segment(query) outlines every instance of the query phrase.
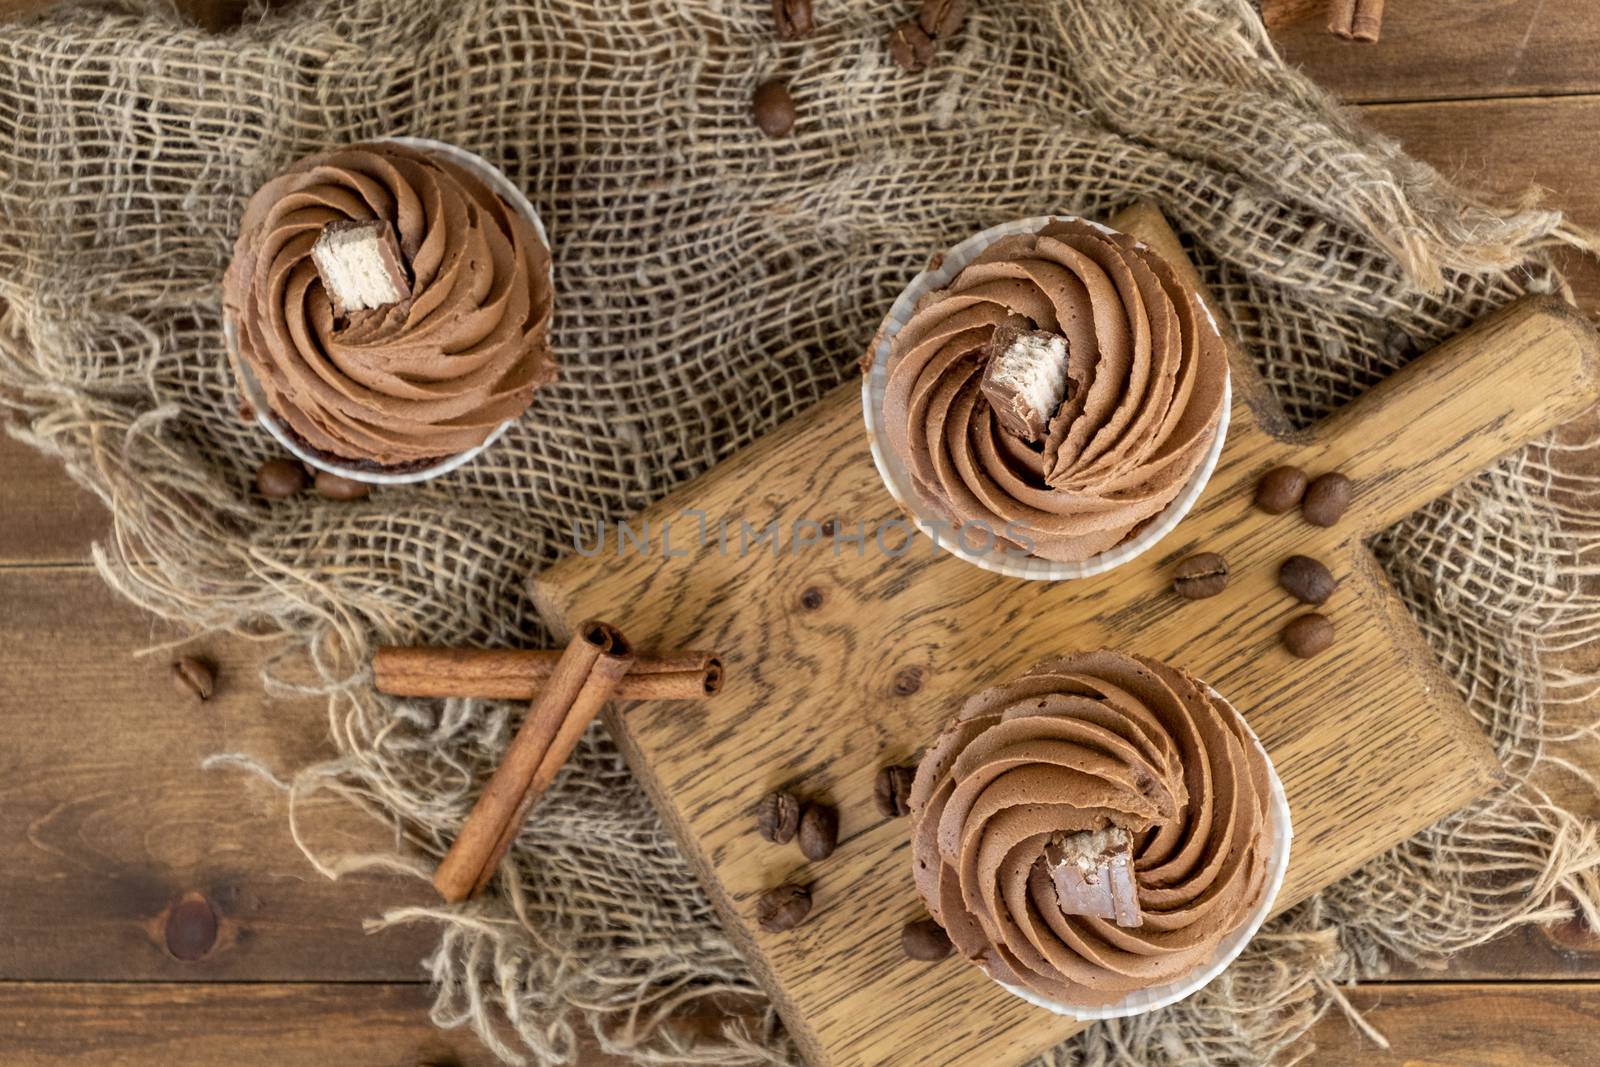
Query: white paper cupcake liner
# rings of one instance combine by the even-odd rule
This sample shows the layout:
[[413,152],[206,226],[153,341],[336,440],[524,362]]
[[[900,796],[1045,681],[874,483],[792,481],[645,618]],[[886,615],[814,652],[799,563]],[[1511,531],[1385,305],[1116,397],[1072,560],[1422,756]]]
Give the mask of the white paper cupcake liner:
[[[504,421],[475,447],[443,458],[431,466],[401,470],[374,470],[344,464],[307,447],[273,413],[262,388],[248,366],[237,357],[237,335],[232,319],[224,312],[224,337],[234,364],[240,369],[241,388],[256,413],[256,420],[283,448],[311,467],[355,481],[376,485],[412,484],[437,478],[470,462],[504,435],[517,418]],[[551,246],[540,216],[526,197],[500,170],[477,155],[453,145],[425,138],[395,136],[381,139],[445,157],[478,175],[509,204],[527,219],[548,250]],[[549,284],[554,294],[552,250]]]
[[[958,273],[995,241],[1010,235],[1035,234],[1053,221],[1080,221],[1109,235],[1117,232],[1099,223],[1070,215],[1038,216],[994,226],[962,241],[945,253],[938,267],[918,274],[889,309],[875,352],[873,364],[862,385],[863,409],[874,461],[886,489],[921,531],[944,550],[983,569],[1017,578],[1050,581],[1091,577],[1121,565],[1142,554],[1171,532],[1197,501],[1216,466],[1223,447],[1231,412],[1231,374],[1225,379],[1221,415],[1211,445],[1184,489],[1134,537],[1077,563],[1053,561],[990,543],[988,551],[972,551],[949,531],[949,523],[927,508],[916,491],[909,469],[888,443],[881,416],[887,385],[887,365],[893,339],[911,317],[916,304],[926,293],[946,287]],[[1221,337],[1215,318],[1202,297],[1196,296],[1210,329]]]
[[[1243,717],[1239,716],[1267,764],[1271,792],[1265,838],[1270,859],[1266,887],[1261,900],[1244,924],[1222,940],[1210,960],[1181,980],[1130,992],[1120,1000],[1109,1004],[1085,1005],[1050,1001],[1022,988],[997,981],[1007,991],[1032,1004],[1057,1014],[1085,1021],[1112,1019],[1139,1015],[1171,1005],[1197,992],[1218,976],[1239,956],[1267,919],[1284,881],[1290,855],[1293,831],[1288,801],[1281,781],[1266,751]],[[1226,705],[1238,716],[1237,710],[1214,689],[1208,688],[1211,695]]]

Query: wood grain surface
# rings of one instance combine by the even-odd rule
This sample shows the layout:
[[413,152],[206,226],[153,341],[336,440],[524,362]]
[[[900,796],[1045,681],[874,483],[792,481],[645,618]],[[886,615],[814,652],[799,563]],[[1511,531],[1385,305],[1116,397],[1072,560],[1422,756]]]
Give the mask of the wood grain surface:
[[[1600,398],[1600,346],[1578,314],[1553,302],[1523,303],[1439,348],[1305,435],[1273,436],[1284,422],[1246,362],[1234,357],[1234,418],[1218,468],[1192,514],[1147,556],[1096,579],[1048,584],[1001,578],[939,553],[919,537],[901,559],[877,549],[724,552],[715,537],[665,553],[658,531],[678,521],[682,538],[690,511],[760,527],[833,519],[845,530],[877,530],[898,515],[869,458],[854,384],[643,514],[659,537],[652,552],[575,556],[535,579],[535,598],[554,626],[612,613],[639,645],[711,644],[723,651],[729,674],[723,695],[704,710],[637,705],[609,716],[612,732],[708,880],[726,921],[747,949],[814,1064],[958,1064],[980,1054],[993,1064],[1018,1062],[1071,1034],[1075,1024],[1029,1007],[956,960],[931,968],[905,961],[898,950],[898,927],[919,913],[907,870],[906,825],[872,815],[871,782],[879,765],[910,761],[971,692],[1062,650],[1108,646],[1151,654],[1206,677],[1241,709],[1269,749],[1289,794],[1297,839],[1279,906],[1288,906],[1484,791],[1498,774],[1491,755],[1361,540]],[[751,805],[777,786],[823,797],[840,806],[845,840],[829,862],[809,868],[752,833]],[[1281,627],[1301,610],[1274,586],[1278,562],[1298,552],[1329,562],[1342,587],[1325,609],[1339,630],[1334,648],[1312,663],[1294,661],[1278,644]],[[1261,472],[1290,461],[1314,473],[1338,468],[1357,483],[1351,510],[1334,530],[1258,512],[1249,502]],[[755,898],[769,886],[794,878],[815,882],[813,918],[792,934],[765,934],[750,921]],[[1223,596],[1185,603],[1168,590],[1173,563],[1199,549],[1222,552],[1235,576]],[[1152,209],[1136,208],[1113,222],[1178,260],[1177,240]]]
[[431,996],[418,984],[270,983],[14,983],[0,983],[0,1061],[11,1067],[282,1067],[297,1065],[308,1067],[489,1067],[501,1063],[469,1031],[439,1031],[428,1018]]
[[[257,671],[275,647],[236,638],[196,640],[183,648],[217,663],[218,691],[206,704],[179,695],[169,675],[170,652],[140,652],[178,635],[120,599],[92,570],[45,568],[0,569],[0,601],[8,621],[0,650],[0,936],[0,978],[42,980],[415,980],[434,933],[419,926],[366,935],[361,924],[387,904],[432,902],[425,881],[361,875],[336,884],[311,869],[290,840],[285,797],[272,786],[234,770],[202,771],[201,761],[216,753],[247,752],[275,769],[296,768],[330,756],[324,701],[264,699]],[[306,831],[324,847],[357,850],[393,844],[378,825],[337,802],[323,801],[303,812]],[[203,901],[206,911],[172,909],[185,896]]]
[[94,496],[68,479],[60,463],[0,432],[0,483],[4,488],[5,521],[0,522],[0,564],[84,563],[90,559],[90,545],[110,530],[110,515]]
[[1471,983],[1375,984],[1350,991],[1351,1004],[1385,1036],[1390,1048],[1378,1049],[1337,1010],[1325,1015],[1310,1036],[1317,1049],[1302,1063],[1307,1067],[1594,1067],[1596,1033],[1600,1031],[1600,989],[1589,983],[1555,983],[1514,986]]
[[[289,842],[280,801],[267,789],[227,775],[209,780],[192,769],[191,739],[214,727],[215,708],[175,702],[159,676],[144,691],[127,678],[132,650],[169,633],[117,600],[83,564],[109,522],[93,497],[72,485],[58,465],[0,435],[0,568],[76,563],[78,576],[47,578],[58,609],[37,618],[0,583],[0,613],[8,642],[73,644],[75,629],[62,619],[102,617],[94,633],[106,646],[99,660],[72,653],[80,668],[28,693],[48,710],[19,715],[20,698],[0,706],[0,764],[10,770],[24,761],[3,756],[17,746],[50,753],[59,774],[31,775],[0,788],[0,909],[42,887],[28,868],[50,863],[61,906],[35,916],[51,930],[6,950],[21,924],[0,923],[0,1062],[31,1067],[161,1064],[165,1067],[310,1063],[479,1065],[495,1061],[464,1031],[435,1034],[426,1016],[432,997],[422,984],[406,984],[433,939],[419,932],[414,947],[359,933],[359,920],[409,898],[385,878],[323,883]],[[1400,139],[1406,150],[1472,185],[1515,190],[1536,182],[1549,190],[1546,203],[1600,227],[1600,95],[1494,100],[1479,97],[1600,92],[1600,20],[1588,19],[1591,0],[1390,0],[1383,42],[1372,47],[1333,41],[1316,21],[1274,36],[1287,58],[1346,99],[1391,102],[1361,109],[1361,119]],[[1587,1065],[1600,1062],[1600,946],[1592,933],[1570,922],[1546,930],[1526,929],[1453,957],[1438,969],[1398,966],[1407,984],[1373,982],[1347,994],[1389,1038],[1393,1051],[1380,1051],[1334,1011],[1314,1031],[1313,1065]],[[151,859],[130,820],[91,850],[67,833],[77,863],[23,847],[32,818],[75,803],[74,791],[98,773],[108,793],[123,792],[152,813],[151,840],[191,837],[195,852],[231,857],[231,884],[250,894],[258,882],[283,895],[249,934],[255,961],[235,974],[282,974],[286,983],[213,988],[171,982],[184,974],[208,981],[188,965],[149,962],[150,943],[107,937],[107,902],[69,884],[94,862],[152,872],[172,894],[207,883],[201,866]],[[321,710],[271,701],[258,691],[229,696],[228,741],[284,760],[318,747],[326,731]],[[1537,779],[1561,803],[1600,818],[1595,792],[1572,776],[1551,768]],[[222,29],[237,15],[238,0],[174,0],[201,24]],[[1600,712],[1600,701],[1550,709],[1553,726],[1577,729]],[[1557,747],[1580,767],[1600,768],[1600,741],[1589,737]],[[1575,283],[1585,308],[1600,309],[1600,274],[1584,261]],[[18,981],[59,950],[77,963],[47,965],[80,981]],[[0,20],[52,6],[55,0],[0,0]],[[583,1046],[583,1067],[618,1067],[632,1061]],[[362,969],[382,984],[315,984]],[[259,653],[228,641],[218,651],[245,666]],[[117,722],[108,718],[106,693],[115,694]],[[351,960],[331,963],[318,942]],[[141,973],[160,984],[120,980]]]
[[[491,1067],[499,1063],[470,1032],[437,1030],[427,1019],[431,998],[421,985],[388,983],[48,983],[0,982],[0,1033],[7,1067],[271,1067],[348,1064],[352,1067]],[[1352,1004],[1387,1035],[1392,1049],[1376,1049],[1338,1012],[1326,1014],[1312,1032],[1306,1067],[1581,1067],[1593,1063],[1593,1035],[1600,1026],[1600,989],[1590,982],[1517,985],[1473,983],[1395,983],[1354,989],[1349,994]],[[576,1061],[584,1067],[625,1064],[585,1040]],[[726,1017],[700,1014],[679,1020],[684,1035],[713,1031]]]
[[1600,43],[1600,18],[1593,0],[1390,0],[1385,9],[1381,41],[1371,44],[1339,40],[1327,33],[1326,1],[1319,13],[1274,31],[1272,39],[1288,62],[1301,67],[1320,85],[1351,102],[1414,101],[1600,92],[1600,67],[1593,60]]

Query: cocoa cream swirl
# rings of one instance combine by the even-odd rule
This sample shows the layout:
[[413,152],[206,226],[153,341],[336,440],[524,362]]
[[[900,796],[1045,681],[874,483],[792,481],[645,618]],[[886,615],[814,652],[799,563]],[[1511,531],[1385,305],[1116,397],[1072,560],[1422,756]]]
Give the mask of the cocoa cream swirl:
[[[273,411],[312,448],[331,456],[386,466],[411,464],[461,452],[480,444],[502,422],[523,412],[538,387],[555,373],[547,339],[552,307],[549,253],[530,222],[475,175],[441,156],[392,142],[342,148],[300,161],[256,191],[246,208],[224,286],[224,303],[236,330],[238,358],[254,373]],[[335,221],[375,219],[391,222],[411,278],[410,300],[338,317],[313,263],[311,250],[324,226]]]
[[[945,927],[957,949],[996,979],[1055,1001],[1082,1005],[1111,1003],[1130,991],[1173,981],[1211,957],[1221,939],[1247,921],[1268,883],[1264,837],[1271,788],[1267,764],[1238,715],[1188,674],[1143,657],[1100,651],[1068,655],[976,695],[921,760],[911,795],[914,881],[930,913]],[[1124,928],[1107,919],[1063,914],[1043,855],[1054,837],[1113,826],[1131,834],[1141,926]]]
[[[1127,237],[1078,221],[1057,220],[1036,234],[998,239],[942,289],[926,294],[892,342],[883,415],[890,446],[902,457],[926,506],[955,524],[980,522],[1033,555],[1057,561],[1080,561],[1121,543],[1177,497],[1203,459],[1221,415],[1226,375],[1225,347],[1192,288],[1157,253]],[[1032,443],[1005,431],[980,387],[989,337],[1000,324],[1059,334],[1067,341],[1067,386],[1041,440]]]

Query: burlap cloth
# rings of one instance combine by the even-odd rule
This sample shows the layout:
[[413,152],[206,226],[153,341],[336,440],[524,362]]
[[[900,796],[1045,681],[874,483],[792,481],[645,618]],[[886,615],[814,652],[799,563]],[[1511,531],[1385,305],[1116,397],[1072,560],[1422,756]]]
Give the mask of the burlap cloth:
[[[333,787],[404,830],[416,847],[393,857],[314,857],[327,874],[377,862],[425,875],[457,830],[517,716],[514,705],[378,699],[363,672],[367,650],[379,640],[537,646],[547,641],[525,592],[528,575],[564,552],[572,519],[622,518],[802,410],[849,376],[888,303],[931,252],[992,223],[1056,210],[1103,215],[1135,196],[1153,196],[1188,239],[1230,321],[1296,418],[1312,420],[1455,330],[1525,291],[1561,287],[1546,258],[1554,245],[1585,242],[1552,212],[1475,201],[1354,122],[1277,58],[1246,0],[998,0],[977,4],[959,41],[919,76],[892,68],[882,38],[912,0],[818,0],[819,34],[798,45],[775,41],[765,0],[358,0],[309,0],[218,37],[158,9],[146,16],[80,8],[0,32],[0,379],[16,433],[64,462],[114,513],[114,532],[94,553],[106,580],[149,610],[205,628],[295,633],[325,683],[338,762],[295,775],[293,796]],[[343,505],[306,498],[267,505],[248,491],[254,466],[277,450],[242,419],[222,349],[219,285],[244,200],[264,179],[303,153],[395,132],[439,138],[485,154],[530,195],[553,235],[558,293],[554,340],[564,373],[500,444],[450,477]],[[1548,654],[1596,638],[1600,601],[1576,582],[1595,534],[1593,485],[1555,479],[1550,445],[1528,449],[1395,528],[1378,545],[1393,579],[1514,774],[1511,786],[1396,849],[1278,921],[1203,995],[1145,1018],[1095,1026],[1051,1062],[1256,1063],[1295,1058],[1300,1037],[1350,977],[1479,943],[1516,924],[1596,909],[1596,830],[1527,784],[1548,739],[1543,707],[1584,695],[1591,681],[1548,665]],[[598,729],[518,841],[516,878],[473,906],[399,909],[380,922],[435,922],[443,941],[425,964],[437,985],[436,1022],[472,1026],[507,1060],[570,1061],[582,1030],[650,1062],[794,1062],[795,1052],[774,1021],[684,1046],[659,1019],[717,990],[759,993],[655,815]],[[793,138],[767,141],[747,118],[753,85],[780,72],[791,79],[802,115]]]

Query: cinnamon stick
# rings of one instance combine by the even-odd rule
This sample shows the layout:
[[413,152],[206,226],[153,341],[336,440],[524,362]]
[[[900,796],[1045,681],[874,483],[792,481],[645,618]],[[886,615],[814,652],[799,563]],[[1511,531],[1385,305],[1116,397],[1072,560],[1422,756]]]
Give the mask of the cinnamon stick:
[[1334,35],[1345,39],[1369,43],[1379,41],[1386,0],[1333,0],[1330,10],[1328,31]]
[[436,871],[433,882],[442,897],[451,903],[468,898],[488,883],[533,806],[571,754],[592,720],[629,670],[633,656],[626,640],[615,628],[596,620],[581,624],[574,639],[561,654],[499,765],[481,794],[458,837]]
[[[423,697],[472,697],[488,699],[532,699],[544,688],[563,652],[556,650],[488,650],[425,646],[388,646],[377,649],[372,661],[376,689],[389,695]],[[613,696],[622,700],[701,700],[720,691],[723,675],[721,663],[715,652],[682,651],[636,658]]]

